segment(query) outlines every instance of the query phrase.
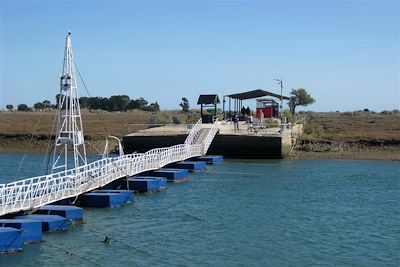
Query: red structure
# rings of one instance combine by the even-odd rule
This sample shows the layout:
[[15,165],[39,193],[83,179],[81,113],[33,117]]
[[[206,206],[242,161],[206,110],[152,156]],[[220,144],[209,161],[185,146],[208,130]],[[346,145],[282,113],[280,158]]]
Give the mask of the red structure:
[[277,102],[271,99],[256,99],[256,116],[258,119],[267,118],[277,118],[279,114],[279,107]]
[[[223,111],[226,118],[231,118],[234,114],[239,113],[243,107],[242,101],[249,99],[256,99],[257,106],[256,109],[256,116],[258,119],[269,118],[279,118],[279,107],[278,103],[274,100],[265,98],[259,98],[261,97],[265,97],[267,96],[282,100],[290,100],[289,97],[277,94],[267,91],[260,89],[249,91],[246,92],[228,95],[224,96],[223,101]],[[229,108],[227,113],[225,109],[226,97],[228,97],[228,106]],[[231,108],[231,102],[233,102],[233,111]]]

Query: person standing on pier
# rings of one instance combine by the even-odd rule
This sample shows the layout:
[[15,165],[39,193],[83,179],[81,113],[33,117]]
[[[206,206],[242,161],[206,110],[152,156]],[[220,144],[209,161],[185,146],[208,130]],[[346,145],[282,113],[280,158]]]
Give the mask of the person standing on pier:
[[234,131],[239,130],[239,115],[240,114],[236,113],[233,118],[234,126],[234,130],[236,130]]

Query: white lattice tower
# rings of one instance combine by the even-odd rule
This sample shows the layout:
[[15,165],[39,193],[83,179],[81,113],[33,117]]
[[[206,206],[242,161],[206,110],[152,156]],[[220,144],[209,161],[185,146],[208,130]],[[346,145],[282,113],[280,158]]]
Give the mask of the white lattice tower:
[[53,154],[52,173],[61,171],[65,171],[73,168],[77,169],[79,166],[87,164],[86,151],[84,140],[80,107],[77,86],[71,41],[71,33],[69,32],[66,38],[65,52],[62,73],[60,79],[60,90],[57,107],[55,135],[55,145]]

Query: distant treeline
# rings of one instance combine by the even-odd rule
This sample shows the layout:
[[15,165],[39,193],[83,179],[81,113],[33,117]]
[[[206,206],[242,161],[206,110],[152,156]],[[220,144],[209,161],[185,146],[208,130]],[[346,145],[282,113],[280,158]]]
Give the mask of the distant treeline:
[[[124,111],[136,109],[145,111],[158,112],[160,109],[158,102],[150,103],[143,98],[134,99],[130,99],[130,97],[126,95],[116,95],[109,98],[105,97],[81,97],[79,100],[81,108],[86,108],[90,110],[95,110],[118,111]],[[57,95],[56,100],[59,96]]]
[[[114,95],[109,98],[105,97],[83,97],[79,98],[80,107],[92,110],[118,111],[123,111],[134,110],[134,109],[153,112],[157,112],[160,111],[159,103],[155,102],[149,104],[148,101],[143,98],[133,99],[126,95]],[[19,104],[17,107],[17,111],[28,111],[37,110],[52,109],[56,109],[59,103],[60,94],[56,94],[56,104],[51,104],[50,100],[45,100],[42,102],[37,102],[31,107],[25,104]],[[7,110],[14,110],[14,105],[6,105]]]

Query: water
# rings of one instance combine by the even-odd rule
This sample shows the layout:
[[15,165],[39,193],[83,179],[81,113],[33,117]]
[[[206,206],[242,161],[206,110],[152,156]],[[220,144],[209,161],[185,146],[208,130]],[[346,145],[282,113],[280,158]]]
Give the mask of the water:
[[[23,252],[10,255],[0,255],[0,266],[304,266],[400,266],[400,164],[396,162],[352,161],[329,161],[307,160],[301,161],[275,160],[271,161],[225,161],[223,165],[210,166],[206,172],[190,174],[190,182],[170,185],[167,191],[149,195],[136,196],[135,202],[116,208],[97,209],[85,208],[84,225],[76,225],[66,232],[44,234],[44,243],[25,245]],[[17,154],[1,154],[0,159],[0,182],[16,179],[14,175],[22,156]],[[39,155],[31,155],[25,161],[31,165],[21,169],[21,175],[40,174],[43,157]],[[102,242],[106,235],[112,238],[109,244]]]

